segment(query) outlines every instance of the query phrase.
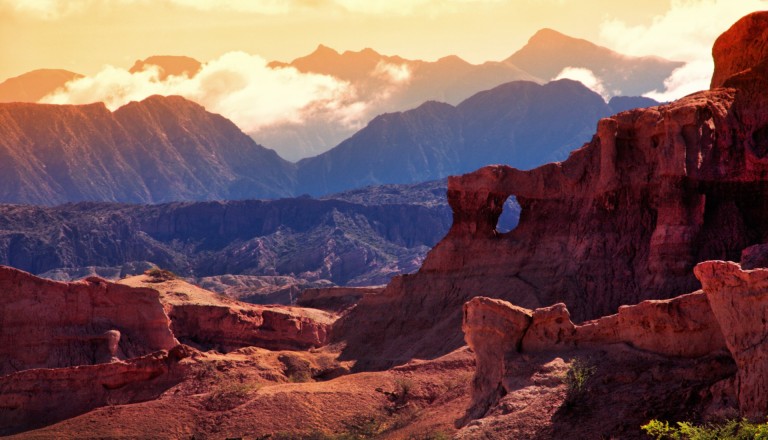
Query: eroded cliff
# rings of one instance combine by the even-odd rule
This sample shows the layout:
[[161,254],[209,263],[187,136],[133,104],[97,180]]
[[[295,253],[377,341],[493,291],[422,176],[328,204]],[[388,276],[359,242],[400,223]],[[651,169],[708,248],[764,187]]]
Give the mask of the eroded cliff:
[[[525,171],[501,165],[485,167],[474,172],[449,179],[448,198],[453,211],[453,225],[447,236],[429,253],[419,273],[394,279],[381,296],[365,298],[343,324],[340,333],[348,342],[347,356],[362,359],[358,368],[380,368],[405,361],[411,357],[433,357],[461,345],[459,306],[470,298],[479,295],[502,299],[530,309],[565,302],[576,322],[616,313],[620,305],[671,297],[695,290],[700,286],[691,269],[704,260],[738,260],[742,249],[768,240],[768,179],[767,146],[768,103],[763,96],[768,79],[761,50],[732,50],[722,53],[715,51],[716,66],[729,65],[732,54],[739,53],[738,72],[723,82],[727,86],[696,93],[666,105],[625,112],[600,120],[593,140],[571,154],[568,160]],[[522,209],[518,227],[506,234],[495,229],[506,198],[515,195]],[[731,39],[733,45],[748,45],[751,40],[737,37],[760,21],[749,15],[720,38]],[[383,311],[394,309],[402,311],[394,316]]]

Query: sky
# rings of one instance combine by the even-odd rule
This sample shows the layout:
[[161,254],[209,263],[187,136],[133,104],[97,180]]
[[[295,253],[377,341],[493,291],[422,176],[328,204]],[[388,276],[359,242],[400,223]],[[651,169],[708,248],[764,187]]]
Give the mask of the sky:
[[[690,35],[696,24],[715,36],[746,10],[760,9],[765,2],[758,0],[695,0],[691,1],[649,0],[638,2],[607,0],[10,0],[0,0],[0,78],[10,77],[38,68],[62,68],[93,75],[105,65],[128,67],[136,60],[155,54],[186,55],[206,62],[232,51],[242,51],[272,60],[287,61],[309,53],[321,43],[339,50],[359,50],[368,46],[382,53],[429,60],[453,54],[475,63],[506,58],[523,45],[534,32],[545,27],[621,50],[640,54],[679,55],[668,40],[653,34],[651,44],[637,34],[678,25],[681,18],[686,33]],[[695,15],[673,16],[675,11],[694,11]],[[720,13],[727,8],[733,13]]]
[[[752,11],[768,9],[768,0],[646,0],[641,2],[609,0],[0,0],[0,81],[38,68],[61,68],[88,75],[63,92],[45,98],[44,102],[77,104],[102,100],[113,110],[131,100],[139,100],[151,94],[181,94],[229,118],[251,135],[267,125],[289,122],[301,123],[308,109],[324,108],[325,115],[330,111],[337,122],[361,126],[364,107],[376,104],[358,100],[349,84],[332,77],[267,67],[270,60],[288,61],[309,54],[321,43],[340,51],[372,48],[380,53],[412,59],[435,60],[447,55],[457,55],[473,63],[505,59],[525,44],[537,30],[548,27],[574,37],[583,38],[627,55],[654,55],[687,63],[668,78],[664,90],[649,91],[646,95],[665,102],[708,87],[713,67],[710,52],[715,39],[740,17]],[[160,82],[153,71],[130,75],[127,71],[135,61],[153,55],[188,55],[206,63],[200,76]],[[578,80],[605,96],[600,80],[586,69],[569,69],[558,75]],[[383,66],[394,71],[403,66]]]

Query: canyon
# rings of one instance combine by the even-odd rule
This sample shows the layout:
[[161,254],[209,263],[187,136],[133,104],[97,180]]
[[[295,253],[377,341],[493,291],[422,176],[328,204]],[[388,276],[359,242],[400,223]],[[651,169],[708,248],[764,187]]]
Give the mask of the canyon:
[[[599,120],[593,138],[565,160],[526,170],[495,164],[447,180],[447,199],[453,218],[447,234],[428,253],[417,273],[395,276],[385,288],[309,290],[304,300],[320,309],[245,304],[218,296],[158,270],[114,283],[96,277],[69,283],[45,280],[9,267],[0,269],[0,340],[19,339],[23,344],[6,343],[6,374],[0,377],[0,432],[21,438],[136,437],[201,437],[312,438],[349,435],[361,438],[432,438],[449,435],[459,439],[516,438],[645,438],[639,426],[653,419],[702,423],[742,417],[762,422],[768,410],[766,339],[768,264],[768,165],[766,141],[768,122],[768,45],[753,43],[768,38],[768,11],[744,16],[715,42],[713,87],[667,104],[622,112]],[[507,233],[498,224],[511,196],[520,204],[519,223]],[[62,304],[52,326],[37,326],[39,317],[55,314],[48,303]],[[377,187],[376,197],[396,201],[410,196]],[[71,401],[66,410],[52,410],[51,398]],[[340,209],[351,202],[310,200]],[[137,313],[114,314],[123,302]],[[343,196],[351,201],[367,197],[353,191]]]

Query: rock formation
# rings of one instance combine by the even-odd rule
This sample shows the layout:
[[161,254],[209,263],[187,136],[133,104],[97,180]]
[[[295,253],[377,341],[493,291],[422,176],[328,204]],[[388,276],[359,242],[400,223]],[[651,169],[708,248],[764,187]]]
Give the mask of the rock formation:
[[327,344],[335,316],[319,310],[279,306],[258,306],[231,300],[177,279],[171,279],[158,282],[145,275],[122,279],[120,283],[129,286],[151,288],[159,292],[159,299],[169,316],[173,333],[181,342],[207,350],[212,348],[224,352],[235,350],[243,347],[256,346],[274,350],[301,350],[320,347]]
[[62,368],[46,368],[25,370],[0,376],[0,435],[7,435],[43,426],[79,415],[97,407],[133,403],[156,399],[163,392],[184,378],[184,367],[178,362],[190,355],[185,346],[178,346],[169,351],[161,351],[125,361],[94,365],[84,365]]
[[76,283],[62,283],[40,279],[24,272],[5,267],[0,267],[0,350],[0,374],[35,368],[58,368],[109,362],[115,359],[126,359],[145,355],[159,350],[170,349],[178,344],[169,327],[170,323],[159,301],[158,293],[154,290],[129,287],[106,282],[98,278],[90,278]]
[[[348,341],[347,356],[371,360],[358,363],[359,368],[379,368],[404,361],[408,356],[431,357],[461,345],[459,305],[474,296],[492,296],[530,309],[564,302],[577,322],[616,313],[620,305],[671,297],[698,289],[692,269],[698,262],[715,259],[738,260],[743,248],[764,242],[768,236],[768,207],[754,201],[768,198],[768,135],[768,101],[763,95],[768,82],[761,52],[737,48],[728,53],[753,54],[737,64],[756,66],[724,80],[727,87],[696,93],[666,105],[623,112],[600,121],[592,141],[570,155],[566,161],[524,171],[501,165],[482,168],[470,174],[449,178],[448,198],[454,214],[451,231],[428,255],[419,273],[393,280],[382,295],[364,299],[340,327],[340,335]],[[514,195],[522,208],[519,225],[509,233],[499,233],[495,228],[505,200]],[[750,16],[736,24],[723,38],[752,23],[756,17]],[[729,60],[720,58],[716,50],[715,65],[728,65]],[[394,317],[384,311],[402,310]]]
[[375,295],[379,294],[384,290],[385,286],[352,287],[339,287],[309,288],[303,291],[301,295],[298,299],[297,304],[302,307],[308,307],[338,312],[347,309],[364,297],[368,295]]
[[698,265],[695,271],[702,284],[725,339],[726,344],[738,367],[738,393],[739,405],[743,415],[755,419],[763,419],[768,410],[768,333],[765,324],[768,320],[768,269],[760,269],[744,271],[735,263],[716,261],[709,261]]

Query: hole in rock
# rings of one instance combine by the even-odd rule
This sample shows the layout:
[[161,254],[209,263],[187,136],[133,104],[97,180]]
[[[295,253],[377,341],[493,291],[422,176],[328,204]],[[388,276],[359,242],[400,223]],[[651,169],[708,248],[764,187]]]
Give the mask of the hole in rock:
[[506,200],[503,206],[502,212],[497,222],[496,231],[500,233],[507,233],[514,229],[518,224],[521,208],[516,199],[515,196],[509,196]]

